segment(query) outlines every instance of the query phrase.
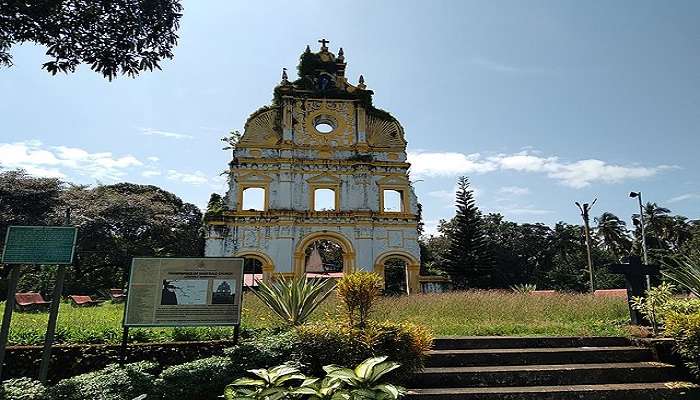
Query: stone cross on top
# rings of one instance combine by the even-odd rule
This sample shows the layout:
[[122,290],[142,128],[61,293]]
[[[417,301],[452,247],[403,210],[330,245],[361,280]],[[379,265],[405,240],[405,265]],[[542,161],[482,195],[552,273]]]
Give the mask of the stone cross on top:
[[327,51],[328,49],[328,47],[326,45],[330,42],[324,38],[321,39],[317,41],[320,43],[321,43],[321,50],[323,51]]

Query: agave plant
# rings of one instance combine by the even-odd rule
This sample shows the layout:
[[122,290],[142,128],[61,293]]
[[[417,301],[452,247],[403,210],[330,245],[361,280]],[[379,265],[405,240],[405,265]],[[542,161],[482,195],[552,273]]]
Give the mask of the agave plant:
[[661,273],[679,284],[685,287],[696,296],[700,297],[700,255],[695,254],[690,256],[684,255],[678,255],[664,259],[662,263],[664,268]]
[[224,393],[225,400],[278,400],[287,398],[293,389],[288,385],[293,381],[301,381],[305,382],[309,379],[296,368],[288,365],[281,365],[270,369],[256,369],[247,371],[257,377],[253,378],[244,377],[237,380],[227,386]]
[[346,399],[371,400],[396,400],[403,396],[406,392],[404,388],[390,384],[381,382],[381,378],[388,373],[400,367],[399,363],[387,361],[387,356],[370,358],[362,362],[354,370],[334,365],[330,365],[322,368],[326,371],[329,382],[342,382],[343,386],[342,391],[337,394],[340,398]]
[[310,316],[330,294],[335,287],[333,281],[329,280],[298,278],[290,279],[280,278],[272,282],[258,282],[258,288],[252,292],[279,317],[288,325],[293,326],[297,326],[303,324]]
[[510,287],[512,291],[518,294],[529,294],[532,292],[536,291],[536,285],[534,284],[530,284],[524,283],[526,284],[517,284]]

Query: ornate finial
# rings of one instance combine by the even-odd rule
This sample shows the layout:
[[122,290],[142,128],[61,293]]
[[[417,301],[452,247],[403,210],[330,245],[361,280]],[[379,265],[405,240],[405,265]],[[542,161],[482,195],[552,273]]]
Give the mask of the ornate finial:
[[344,52],[342,47],[340,47],[338,53],[337,61],[342,62],[344,62]]
[[305,53],[310,53],[311,51],[310,47],[311,46],[307,45],[305,51]]
[[286,68],[283,68],[282,75],[282,83],[284,84],[288,83],[288,79],[287,70]]
[[366,89],[365,80],[363,76],[364,75],[360,75],[359,80],[358,88],[362,89]]
[[328,51],[328,47],[326,45],[330,42],[324,38],[320,39],[322,40],[318,40],[319,43],[321,43],[321,51]]

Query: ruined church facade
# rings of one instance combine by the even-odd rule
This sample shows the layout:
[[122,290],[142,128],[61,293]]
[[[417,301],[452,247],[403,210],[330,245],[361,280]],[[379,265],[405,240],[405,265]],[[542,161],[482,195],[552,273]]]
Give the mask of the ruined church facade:
[[[408,290],[413,293],[420,291],[418,230],[419,204],[410,182],[403,126],[394,117],[372,105],[372,91],[368,89],[361,75],[357,84],[351,84],[345,76],[346,64],[342,48],[335,54],[331,53],[324,39],[319,51],[313,53],[308,46],[300,58],[298,69],[299,78],[292,81],[284,70],[281,82],[274,90],[273,103],[254,112],[246,122],[242,136],[235,146],[229,172],[229,186],[222,211],[207,218],[206,256],[239,256],[260,260],[265,280],[275,275],[298,276],[305,274],[306,249],[315,241],[325,238],[339,244],[343,253],[343,273],[366,269],[384,275],[384,264],[388,259],[399,258],[405,262]],[[256,191],[261,197],[261,204],[255,209],[245,208],[247,194]],[[331,205],[321,209],[317,203],[319,190],[331,195]]]

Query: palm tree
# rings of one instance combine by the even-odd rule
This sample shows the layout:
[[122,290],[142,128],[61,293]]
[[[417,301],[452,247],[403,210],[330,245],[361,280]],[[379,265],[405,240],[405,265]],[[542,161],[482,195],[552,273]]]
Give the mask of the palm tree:
[[[660,207],[655,203],[647,202],[643,207],[646,241],[648,249],[653,249],[664,250],[668,248],[666,233],[668,232],[668,226],[671,212],[668,208]],[[637,228],[635,232],[636,237],[641,241],[641,235],[640,218],[639,214],[632,214],[633,222]]]
[[603,245],[605,249],[611,252],[615,258],[619,259],[630,251],[631,247],[631,242],[625,222],[611,212],[605,212],[599,217],[594,218],[597,225],[596,230],[596,235]]

